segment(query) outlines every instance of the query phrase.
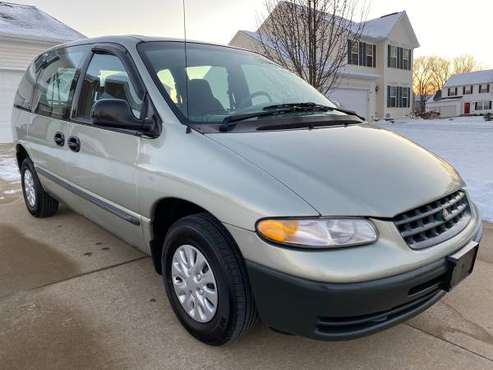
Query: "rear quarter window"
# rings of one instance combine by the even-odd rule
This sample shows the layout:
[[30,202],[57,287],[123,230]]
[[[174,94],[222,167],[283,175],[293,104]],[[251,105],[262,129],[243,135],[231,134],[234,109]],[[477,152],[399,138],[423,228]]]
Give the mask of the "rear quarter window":
[[88,54],[89,46],[76,46],[63,49],[59,49],[48,53],[38,76],[33,101],[33,107],[36,113],[60,119],[63,119],[69,116],[73,96],[82,65]]
[[21,109],[30,110],[32,109],[32,101],[37,78],[39,70],[37,67],[42,57],[40,56],[29,66],[22,79],[19,85],[14,101],[14,106]]

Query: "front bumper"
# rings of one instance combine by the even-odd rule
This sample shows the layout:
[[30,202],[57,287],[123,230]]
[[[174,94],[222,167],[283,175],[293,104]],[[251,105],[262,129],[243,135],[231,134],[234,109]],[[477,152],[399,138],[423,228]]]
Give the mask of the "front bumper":
[[[357,283],[331,283],[317,282],[289,275],[247,260],[248,274],[259,314],[264,323],[279,331],[320,340],[341,340],[352,339],[368,335],[395,325],[408,319],[424,311],[443,297],[447,288],[452,267],[445,257],[433,263],[414,270],[389,277]],[[479,242],[483,233],[480,226],[470,242]]]

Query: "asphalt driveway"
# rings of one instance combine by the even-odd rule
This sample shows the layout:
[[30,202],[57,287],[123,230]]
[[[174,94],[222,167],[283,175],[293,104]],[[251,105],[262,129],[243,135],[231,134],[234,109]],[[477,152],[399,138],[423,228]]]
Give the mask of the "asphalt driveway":
[[253,369],[295,368],[434,369],[493,369],[493,225],[485,223],[485,235],[475,273],[460,286],[431,309],[409,322],[370,337],[348,342],[326,343],[275,333],[260,324],[238,342],[222,348],[208,347],[190,337],[178,323],[165,297],[159,276],[154,273],[150,259],[89,221],[63,207],[54,218],[40,220],[32,218],[25,209],[16,181],[0,181],[0,369],[34,368],[38,369],[95,368],[159,368],[188,369],[202,368]]

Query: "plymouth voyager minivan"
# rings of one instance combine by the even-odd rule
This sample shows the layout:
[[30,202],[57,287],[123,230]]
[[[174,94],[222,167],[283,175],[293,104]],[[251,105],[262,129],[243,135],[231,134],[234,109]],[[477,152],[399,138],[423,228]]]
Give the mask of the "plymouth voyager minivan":
[[389,131],[370,126],[353,112],[341,110],[300,78],[256,53],[234,48],[194,42],[132,36],[89,39],[54,47],[33,60],[17,91],[12,122],[26,208],[35,217],[54,216],[60,201],[149,255],[163,280],[167,295],[178,318],[191,335],[208,344],[221,345],[241,336],[259,319],[276,331],[323,340],[339,340],[361,337],[395,325],[427,309],[472,272],[482,231],[478,210],[467,193],[464,182],[451,165],[417,145]]

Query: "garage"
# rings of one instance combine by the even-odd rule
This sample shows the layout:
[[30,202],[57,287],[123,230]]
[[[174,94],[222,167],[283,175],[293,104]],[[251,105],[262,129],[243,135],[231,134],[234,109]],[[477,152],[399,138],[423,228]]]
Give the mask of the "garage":
[[55,45],[83,38],[83,35],[62,23],[34,6],[10,3],[0,1],[0,143],[12,141],[10,126],[10,118],[16,90],[25,70],[34,58],[47,49]]
[[330,99],[341,107],[345,109],[354,111],[365,118],[369,118],[369,91],[365,89],[336,88],[330,91],[328,95],[329,99]]
[[440,114],[440,117],[455,117],[459,115],[457,107],[457,105],[445,105],[443,106],[439,106],[438,110]]
[[455,117],[461,114],[460,110],[460,106],[461,102],[460,99],[443,99],[434,101],[430,99],[426,105],[426,112],[435,112],[440,114],[440,117],[444,118]]
[[19,83],[23,75],[23,71],[18,71],[0,70],[0,86],[2,87],[0,90],[0,142],[5,142],[10,141],[11,137],[10,126],[10,117],[15,94]]

